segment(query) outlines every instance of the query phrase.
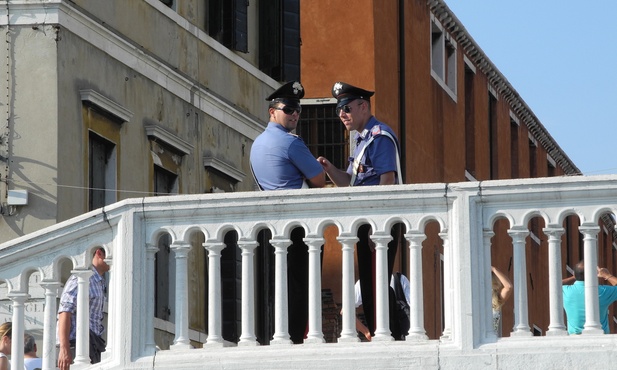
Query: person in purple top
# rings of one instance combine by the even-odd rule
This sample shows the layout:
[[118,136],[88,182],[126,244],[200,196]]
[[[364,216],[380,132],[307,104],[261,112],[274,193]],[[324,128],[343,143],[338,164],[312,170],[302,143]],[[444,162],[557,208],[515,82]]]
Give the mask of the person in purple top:
[[[337,100],[336,112],[346,129],[351,132],[356,131],[354,138],[356,145],[353,155],[349,159],[349,165],[346,171],[337,168],[327,159],[323,157],[318,158],[326,173],[333,183],[338,187],[351,186],[389,185],[402,183],[401,176],[398,139],[392,129],[384,123],[379,121],[372,115],[370,99],[375,93],[343,82],[336,82],[332,88],[332,94]],[[374,278],[375,274],[374,259],[374,245],[370,238],[370,225],[362,225],[358,231],[357,253],[358,257],[358,269],[364,312],[371,336],[374,335],[375,325]],[[392,240],[388,245],[388,267],[387,276],[391,276],[395,257],[401,235],[400,223],[391,229]],[[402,338],[397,321],[390,317],[390,329],[396,340]],[[390,295],[390,308],[394,305],[392,293]]]
[[[291,132],[297,127],[302,108],[299,100],[304,96],[304,89],[299,81],[292,81],[283,85],[266,98],[269,103],[269,122],[265,131],[256,138],[251,148],[250,161],[255,180],[260,189],[265,191],[276,190],[309,188],[320,188],[325,186],[325,174],[322,167],[300,137]],[[302,343],[305,337],[308,320],[308,247],[303,241],[305,231],[301,228],[295,228],[291,233],[290,237],[292,244],[288,249],[288,280],[289,334],[293,343]]]

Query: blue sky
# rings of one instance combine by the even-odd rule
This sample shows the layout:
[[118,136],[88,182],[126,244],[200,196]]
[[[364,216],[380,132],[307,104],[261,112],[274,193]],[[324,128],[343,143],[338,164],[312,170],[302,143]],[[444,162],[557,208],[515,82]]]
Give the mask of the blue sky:
[[448,6],[462,23],[474,40],[520,95],[565,153],[585,175],[617,174],[617,146],[614,140],[617,128],[617,0],[599,0],[591,2],[560,0],[445,0]]

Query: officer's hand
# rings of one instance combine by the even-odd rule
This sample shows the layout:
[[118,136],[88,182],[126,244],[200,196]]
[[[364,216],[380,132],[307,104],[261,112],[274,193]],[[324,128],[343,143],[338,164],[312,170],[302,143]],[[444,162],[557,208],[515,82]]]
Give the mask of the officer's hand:
[[327,159],[324,157],[321,156],[317,158],[317,161],[321,164],[324,169],[324,171],[328,172],[332,167],[333,166],[331,162]]

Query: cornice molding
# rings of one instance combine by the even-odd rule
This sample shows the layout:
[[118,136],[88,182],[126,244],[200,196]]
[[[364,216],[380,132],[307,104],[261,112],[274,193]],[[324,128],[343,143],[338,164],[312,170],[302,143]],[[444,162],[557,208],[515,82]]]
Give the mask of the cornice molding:
[[162,127],[158,125],[151,123],[145,123],[144,126],[146,134],[149,137],[162,142],[173,148],[181,154],[185,155],[189,155],[193,149],[193,145],[182,139],[176,135],[166,130]]
[[87,101],[105,111],[117,117],[124,122],[129,122],[133,115],[133,113],[119,104],[105,97],[99,93],[91,89],[87,89],[83,90],[80,90],[81,101]]
[[242,182],[246,176],[245,173],[222,161],[214,157],[208,156],[204,156],[203,159],[204,167],[209,167],[214,169],[232,178],[238,182]]

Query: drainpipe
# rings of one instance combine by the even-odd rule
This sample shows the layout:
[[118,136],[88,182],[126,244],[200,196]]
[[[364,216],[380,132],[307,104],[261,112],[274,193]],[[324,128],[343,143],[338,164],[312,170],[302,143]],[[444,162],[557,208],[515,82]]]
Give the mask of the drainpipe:
[[406,94],[405,71],[406,54],[405,49],[405,8],[404,6],[405,0],[399,0],[398,5],[399,23],[398,21],[399,29],[399,137],[401,169],[403,182],[407,182],[406,179],[406,146]]
[[0,214],[5,215],[8,213],[6,204],[9,184],[8,183],[9,170],[10,136],[11,102],[11,89],[13,81],[11,79],[11,41],[10,16],[9,1],[7,0],[5,4],[7,15],[7,21],[5,38],[6,44],[6,50],[7,54],[6,59],[6,81],[7,85],[6,98],[5,126],[0,129]]

